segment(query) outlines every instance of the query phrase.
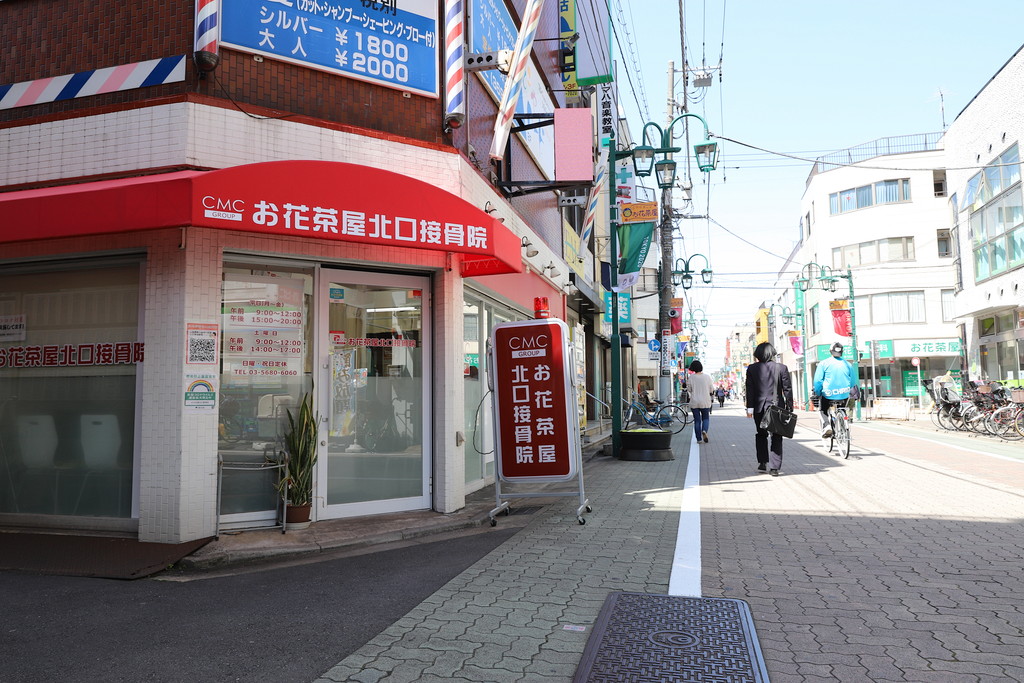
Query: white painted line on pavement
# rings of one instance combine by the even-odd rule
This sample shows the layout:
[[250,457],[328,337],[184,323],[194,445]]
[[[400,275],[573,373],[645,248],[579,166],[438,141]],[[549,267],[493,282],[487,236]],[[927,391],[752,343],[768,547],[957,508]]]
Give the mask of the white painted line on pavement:
[[668,595],[701,597],[701,547],[699,479],[700,475],[700,453],[696,438],[692,438],[680,506],[680,515],[675,550],[669,584]]

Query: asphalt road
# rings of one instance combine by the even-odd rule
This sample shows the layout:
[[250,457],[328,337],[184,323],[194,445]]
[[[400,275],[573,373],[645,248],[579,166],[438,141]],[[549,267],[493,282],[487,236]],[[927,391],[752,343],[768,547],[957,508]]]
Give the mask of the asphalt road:
[[4,621],[0,645],[0,680],[20,683],[148,681],[273,681],[312,681],[410,610],[435,591],[516,533],[519,527],[504,525],[444,540],[355,556],[301,562],[230,573],[198,575],[170,575],[130,582],[99,579],[0,572],[0,600]]

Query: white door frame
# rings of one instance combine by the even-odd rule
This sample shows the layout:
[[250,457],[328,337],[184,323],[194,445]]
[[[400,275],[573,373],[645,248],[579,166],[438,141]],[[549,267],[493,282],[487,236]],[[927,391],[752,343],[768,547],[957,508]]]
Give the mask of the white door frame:
[[332,282],[388,287],[401,287],[420,290],[422,294],[421,307],[422,407],[422,487],[421,496],[331,505],[327,505],[328,457],[329,441],[325,424],[321,424],[321,438],[314,490],[314,520],[351,517],[431,508],[431,482],[433,455],[432,418],[432,365],[431,330],[432,308],[431,293],[432,281],[429,275],[418,276],[389,273],[348,270],[341,267],[321,266],[316,270],[314,307],[316,312],[313,334],[313,371],[317,406],[330,406],[330,388],[329,297],[328,286]]

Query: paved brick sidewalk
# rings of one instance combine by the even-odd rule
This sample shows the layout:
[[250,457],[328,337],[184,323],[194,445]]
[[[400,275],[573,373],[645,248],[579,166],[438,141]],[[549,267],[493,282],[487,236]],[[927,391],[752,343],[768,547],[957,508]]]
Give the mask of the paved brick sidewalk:
[[[940,441],[926,442],[870,429],[854,429],[854,455],[847,461],[823,453],[816,435],[814,414],[803,414],[796,439],[787,441],[782,476],[775,478],[755,471],[752,424],[735,402],[713,412],[709,444],[700,445],[702,595],[745,599],[750,605],[772,683],[795,681],[1024,681],[1024,541],[1024,464],[1002,460],[996,467],[980,456],[944,450]],[[584,527],[575,523],[576,498],[561,498],[536,515],[522,531],[321,677],[320,681],[461,681],[570,682],[603,601],[612,591],[668,592],[691,435],[688,428],[676,446],[682,457],[667,463],[621,462],[599,457],[586,465],[586,488],[594,509]]]
[[[322,681],[400,681],[563,682],[571,680],[602,604],[611,591],[632,591],[665,594],[669,583],[687,458],[683,455],[670,462],[624,462],[605,457],[588,462],[585,473],[586,492],[594,509],[583,526],[576,523],[577,498],[562,498],[537,515],[522,531],[444,587],[369,643],[323,675]],[[675,438],[673,447],[681,452],[690,445],[691,429],[687,428]]]
[[[993,464],[981,455],[949,454],[940,445],[854,428],[854,454],[848,461],[824,454],[812,429],[814,416],[804,416],[796,439],[786,442],[782,477],[774,478],[756,472],[751,423],[737,410],[718,414],[717,428],[732,438],[715,440],[703,453],[701,478],[703,586],[704,596],[743,598],[750,603],[771,681],[1024,681],[1024,534],[1021,527],[1024,510],[1023,465],[999,460],[998,466],[1017,476],[996,486],[990,477]],[[972,474],[972,460],[978,460],[985,473]]]

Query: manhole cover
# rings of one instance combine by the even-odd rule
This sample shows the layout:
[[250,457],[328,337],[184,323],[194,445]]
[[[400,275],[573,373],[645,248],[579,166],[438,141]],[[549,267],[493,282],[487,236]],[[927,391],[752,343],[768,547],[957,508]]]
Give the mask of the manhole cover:
[[744,683],[767,683],[768,679],[748,604],[740,600],[684,597],[618,592],[609,595],[595,624],[574,679],[574,683],[607,683],[681,681]]

